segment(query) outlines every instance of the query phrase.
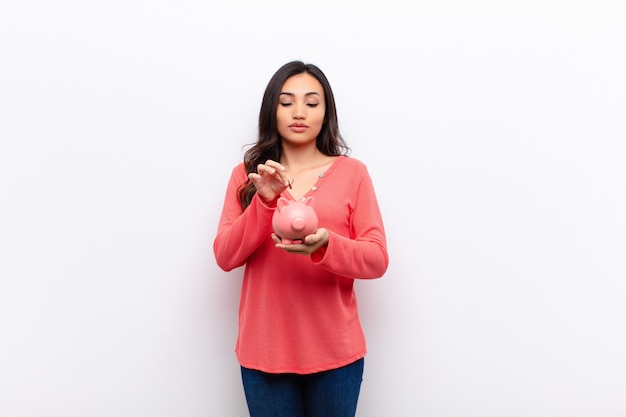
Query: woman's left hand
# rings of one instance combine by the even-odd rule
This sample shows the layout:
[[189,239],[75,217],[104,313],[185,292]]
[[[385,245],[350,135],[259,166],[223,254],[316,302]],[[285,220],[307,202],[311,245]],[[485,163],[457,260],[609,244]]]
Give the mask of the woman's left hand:
[[303,243],[285,244],[282,243],[280,238],[274,233],[272,234],[272,238],[276,244],[275,247],[284,250],[289,253],[305,255],[310,255],[322,247],[327,246],[329,238],[328,230],[324,228],[319,228],[315,233],[305,236]]

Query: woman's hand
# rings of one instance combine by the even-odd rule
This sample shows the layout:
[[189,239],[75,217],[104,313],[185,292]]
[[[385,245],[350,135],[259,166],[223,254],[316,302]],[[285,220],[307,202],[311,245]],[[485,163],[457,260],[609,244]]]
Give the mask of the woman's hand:
[[290,184],[289,180],[284,173],[285,167],[279,163],[269,159],[265,164],[259,164],[257,167],[257,173],[249,173],[248,177],[256,187],[257,193],[261,198],[267,202],[270,202],[276,199]]
[[281,239],[274,232],[272,235],[272,239],[274,240],[276,248],[282,249],[289,253],[305,255],[309,255],[315,252],[322,247],[327,246],[329,238],[328,230],[324,228],[319,228],[315,233],[305,236],[303,243],[287,244],[281,243]]

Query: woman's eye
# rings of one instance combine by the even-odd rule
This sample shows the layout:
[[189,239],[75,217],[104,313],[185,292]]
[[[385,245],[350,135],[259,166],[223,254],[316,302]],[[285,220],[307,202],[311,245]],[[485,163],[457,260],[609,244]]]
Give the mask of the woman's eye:
[[307,106],[314,108],[318,106],[319,103],[307,103]]
[[288,107],[289,106],[293,104],[290,102],[281,102],[280,105],[284,107]]

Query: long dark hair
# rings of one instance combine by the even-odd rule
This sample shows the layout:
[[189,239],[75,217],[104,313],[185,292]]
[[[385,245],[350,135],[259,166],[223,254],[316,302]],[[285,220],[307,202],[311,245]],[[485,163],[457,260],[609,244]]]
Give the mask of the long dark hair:
[[[330,84],[325,75],[318,67],[312,64],[306,64],[300,61],[292,61],[282,66],[271,78],[266,88],[263,98],[259,115],[258,140],[244,153],[244,164],[248,173],[256,172],[258,164],[264,163],[269,159],[276,161],[280,161],[283,151],[280,137],[278,133],[276,116],[281,90],[286,80],[292,76],[303,73],[308,73],[317,79],[323,87],[325,100],[325,116],[323,125],[316,141],[317,148],[323,153],[330,156],[346,155],[350,153],[350,149],[345,142],[339,131],[337,114],[334,97]],[[244,209],[249,205],[257,189],[249,180],[238,189],[238,194],[241,205]]]

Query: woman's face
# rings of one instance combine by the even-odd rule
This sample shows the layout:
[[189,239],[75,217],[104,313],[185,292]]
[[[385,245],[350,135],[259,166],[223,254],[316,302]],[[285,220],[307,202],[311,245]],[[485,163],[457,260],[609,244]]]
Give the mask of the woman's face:
[[316,140],[322,128],[325,115],[325,99],[322,84],[314,77],[306,72],[289,77],[282,87],[277,110],[277,127],[279,135],[283,140],[295,145],[309,143]]

